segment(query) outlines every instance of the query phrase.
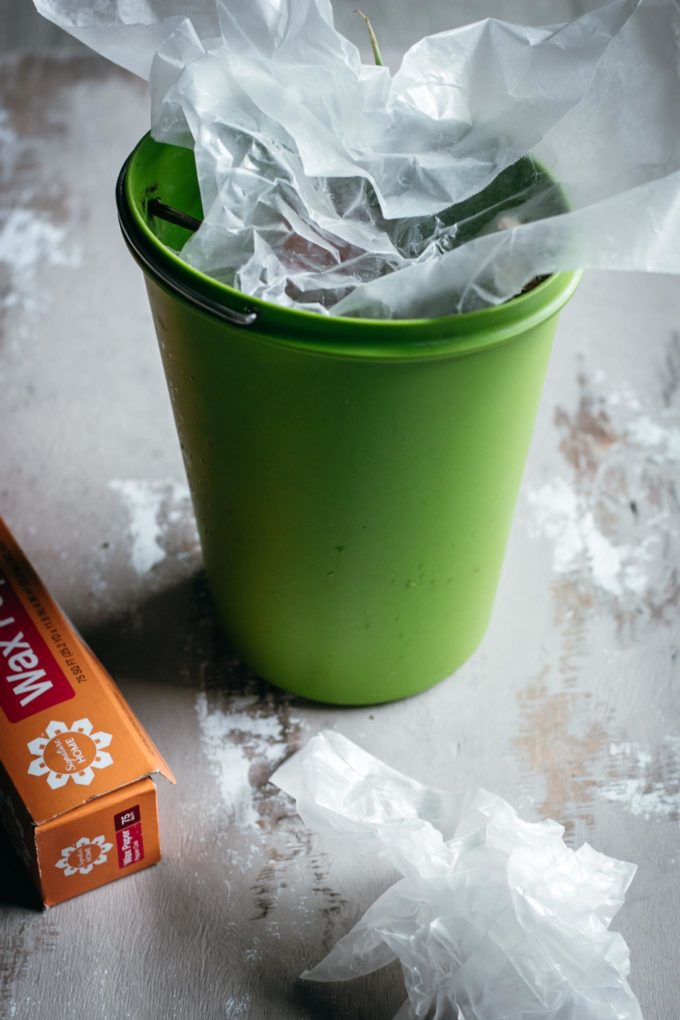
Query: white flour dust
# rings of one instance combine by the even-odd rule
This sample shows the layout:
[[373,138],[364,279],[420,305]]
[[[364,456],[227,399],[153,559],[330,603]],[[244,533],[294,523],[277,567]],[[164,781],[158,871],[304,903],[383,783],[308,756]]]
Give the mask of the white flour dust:
[[40,275],[46,266],[73,268],[80,266],[81,258],[79,250],[68,240],[66,228],[51,221],[45,213],[26,208],[16,208],[9,210],[0,208],[0,262],[6,266],[9,274],[9,285],[2,304],[7,308],[18,306],[29,312],[36,307],[36,296],[42,291]]
[[237,1020],[250,1016],[250,999],[246,996],[240,996],[238,997],[232,997],[228,999],[225,1005],[225,1011],[224,1015],[227,1020]]
[[254,770],[265,770],[269,775],[288,753],[287,733],[283,721],[275,714],[262,714],[261,704],[255,695],[244,695],[231,698],[228,702],[216,706],[210,705],[205,691],[197,695],[196,706],[203,748],[217,782],[222,802],[226,808],[229,819],[241,829],[256,829],[260,816],[257,809],[257,787],[253,784]]
[[669,817],[680,817],[680,737],[665,737],[657,754],[653,755],[635,742],[612,743],[609,749],[611,770],[614,774],[599,785],[599,794],[603,799],[623,805],[633,815],[648,819],[654,816]]
[[629,424],[628,435],[636,444],[649,450],[658,462],[680,461],[680,429],[675,427],[667,427],[645,415],[642,415]]
[[668,468],[680,464],[680,429],[677,425],[677,412],[670,408],[658,412],[655,418],[646,412],[639,398],[627,383],[617,391],[609,391],[606,376],[595,372],[594,383],[603,390],[602,396],[588,396],[589,407],[599,408],[604,438],[596,431],[592,439],[581,428],[577,433],[590,468],[552,479],[527,492],[530,532],[552,542],[554,572],[558,575],[574,574],[589,578],[597,589],[614,597],[639,596],[646,592],[679,535],[673,526],[674,494],[667,488]]
[[[0,108],[0,140],[1,150],[4,154],[11,153],[13,151],[10,147],[16,145],[17,141],[17,134],[12,128],[10,122],[9,114],[6,109]],[[8,161],[5,155],[2,161],[3,168]],[[11,168],[7,165],[7,169]]]
[[649,543],[642,542],[638,547],[613,543],[598,527],[587,496],[576,492],[564,478],[559,478],[528,493],[527,498],[531,512],[534,532],[553,540],[553,565],[557,574],[565,574],[585,566],[589,571],[596,585],[610,594],[619,595],[626,591],[637,593],[643,592],[648,582],[645,567],[650,558]]
[[198,542],[188,488],[185,483],[170,480],[152,481],[129,479],[110,481],[110,488],[122,498],[128,517],[128,529],[131,540],[130,561],[138,575],[143,576],[164,560],[167,554],[170,530],[174,528],[190,527],[189,543],[197,548]]

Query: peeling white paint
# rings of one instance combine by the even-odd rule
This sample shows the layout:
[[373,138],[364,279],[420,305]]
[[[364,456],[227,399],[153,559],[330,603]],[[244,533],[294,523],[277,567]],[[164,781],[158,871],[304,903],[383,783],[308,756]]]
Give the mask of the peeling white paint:
[[[114,480],[109,483],[111,489],[120,495],[126,508],[129,522],[128,527],[131,540],[130,561],[138,575],[144,576],[166,558],[166,539],[168,529],[187,520],[194,522],[188,488],[185,483],[170,480],[152,481],[128,479],[124,480]],[[198,542],[192,522],[194,545]]]

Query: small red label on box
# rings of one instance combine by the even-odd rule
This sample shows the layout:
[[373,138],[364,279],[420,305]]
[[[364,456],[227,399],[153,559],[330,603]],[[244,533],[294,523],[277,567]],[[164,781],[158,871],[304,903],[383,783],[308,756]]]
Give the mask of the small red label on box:
[[0,571],[0,706],[9,721],[15,723],[74,697],[75,692],[4,574]]
[[116,833],[119,868],[123,869],[144,859],[144,852],[141,823],[139,822],[119,830]]
[[140,822],[140,809],[138,804],[133,807],[129,808],[124,811],[119,813],[114,816],[114,823],[116,831],[123,829],[136,823]]

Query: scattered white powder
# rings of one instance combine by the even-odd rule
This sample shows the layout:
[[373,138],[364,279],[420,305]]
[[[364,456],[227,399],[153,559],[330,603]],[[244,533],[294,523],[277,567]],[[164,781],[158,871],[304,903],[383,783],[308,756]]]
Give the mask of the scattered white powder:
[[607,395],[607,407],[622,407],[627,410],[632,411],[642,411],[642,406],[639,396],[632,386],[628,383],[624,382],[619,386],[617,390],[611,390],[611,381],[608,375],[600,369],[594,373],[593,380]]
[[[680,816],[680,737],[666,737],[661,745],[660,754],[656,764],[651,754],[635,742],[613,743],[609,749],[611,762],[615,770],[621,772],[620,777],[606,779],[599,787],[599,795],[606,800],[621,804],[633,815],[648,818],[655,816]],[[664,772],[664,782],[657,777]]]
[[[9,113],[6,109],[0,108],[0,151],[4,154],[10,151],[10,147],[16,145],[17,141],[17,133],[11,128]],[[3,165],[5,161],[3,158]]]
[[186,484],[169,480],[149,481],[128,479],[110,481],[110,488],[121,496],[126,508],[129,520],[129,532],[132,540],[131,553],[132,566],[140,576],[146,574],[166,557],[166,550],[164,541],[168,528],[188,517],[192,520],[190,497]]
[[[587,573],[598,588],[614,596],[640,595],[648,589],[650,582],[650,566],[661,554],[664,537],[673,537],[668,510],[661,501],[644,500],[650,490],[664,492],[663,477],[656,486],[656,464],[667,465],[680,462],[680,430],[670,412],[663,411],[654,419],[645,413],[640,400],[628,383],[615,392],[607,391],[605,405],[611,421],[610,441],[602,451],[597,451],[596,467],[592,474],[577,476],[572,484],[567,478],[556,478],[527,493],[531,529],[534,533],[549,538],[553,544],[553,563],[556,574]],[[638,500],[625,498],[625,487],[619,495],[612,493],[612,477],[625,477],[631,498],[640,493]],[[644,532],[641,536],[632,518],[637,502],[644,504]],[[600,373],[595,373],[594,380],[605,388],[608,380]]]
[[666,462],[670,460],[680,461],[680,429],[672,427],[665,427],[648,417],[643,415],[633,421],[628,428],[628,434],[632,440],[641,446],[655,451],[658,459]]
[[[48,295],[42,275],[47,267],[75,268],[81,264],[81,253],[65,226],[54,222],[48,211],[30,208],[36,193],[36,183],[22,165],[22,159],[31,166],[35,139],[21,137],[12,129],[9,112],[0,107],[0,175],[6,180],[20,183],[21,187],[14,195],[14,206],[0,206],[0,263],[8,283],[0,295],[0,308],[9,311],[15,309],[25,315],[34,312]],[[13,345],[17,336],[25,336],[29,326],[20,321],[11,331]]]
[[255,790],[250,780],[252,766],[266,765],[271,772],[288,749],[284,725],[277,715],[257,714],[261,704],[255,696],[239,696],[215,707],[209,705],[206,693],[202,692],[197,695],[196,707],[204,751],[217,780],[221,797],[231,821],[242,829],[251,829],[257,827],[259,817],[254,799]]
[[643,592],[648,582],[644,566],[650,557],[648,543],[642,542],[636,547],[614,544],[598,529],[593,512],[586,497],[574,491],[565,479],[559,478],[528,493],[527,499],[533,515],[533,525],[536,532],[549,538],[554,542],[553,555],[554,570],[561,575],[584,566],[588,568],[595,583],[605,591],[618,596],[625,590],[637,593]]
[[675,462],[680,461],[680,430],[678,426],[677,411],[673,408],[666,408],[659,411],[655,408],[656,418],[646,414],[641,400],[630,384],[624,384],[616,391],[610,391],[606,377],[597,372],[596,378],[598,382],[602,383],[606,391],[606,403],[608,410],[616,409],[616,415],[620,420],[616,425],[617,429],[626,435],[626,448],[637,445],[646,459],[653,452],[655,461],[661,463]]
[[80,266],[80,253],[76,247],[67,244],[67,231],[63,226],[53,223],[45,213],[25,208],[17,208],[10,210],[0,209],[0,262],[7,265],[10,275],[10,285],[5,303],[7,307],[20,304],[24,308],[30,310],[35,307],[36,295],[40,293],[39,273],[46,265],[73,268]]
[[250,1014],[250,999],[244,995],[239,997],[232,997],[228,999],[225,1005],[225,1016],[226,1020],[240,1020],[240,1018],[247,1018]]
[[260,948],[259,940],[255,938],[252,945],[248,947],[244,951],[244,958],[247,963],[259,963],[262,959],[262,952]]
[[628,758],[636,761],[638,766],[645,768],[650,765],[652,761],[652,757],[650,753],[641,749],[639,744],[631,741],[626,741],[622,742],[611,742],[609,746],[609,755],[616,758]]

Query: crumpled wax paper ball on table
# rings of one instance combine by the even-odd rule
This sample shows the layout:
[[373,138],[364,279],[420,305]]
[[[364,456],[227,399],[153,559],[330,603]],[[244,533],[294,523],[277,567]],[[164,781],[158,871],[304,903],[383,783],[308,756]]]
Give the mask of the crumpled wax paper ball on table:
[[425,786],[397,772],[334,731],[322,731],[274,773],[270,781],[295,798],[298,813],[312,830],[333,835],[343,847],[385,861],[404,876],[382,894],[323,961],[302,976],[313,981],[340,981],[371,973],[398,958],[402,966],[409,999],[394,1019],[423,1018],[430,1020],[642,1020],[639,1005],[627,982],[630,955],[622,936],[608,929],[637,870],[634,865],[608,857],[585,844],[575,851],[564,845],[563,827],[554,821],[526,822],[500,797],[481,789],[469,799]]
[[416,41],[393,76],[387,68],[362,64],[358,50],[334,28],[330,0],[97,0],[34,0],[45,16],[116,62],[150,79],[154,138],[194,148],[205,219],[181,253],[189,263],[253,296],[318,312],[396,318],[449,314],[503,301],[543,274],[583,266],[680,272],[680,64],[678,60],[680,13],[676,0],[615,0],[564,25],[536,28],[487,20]]

